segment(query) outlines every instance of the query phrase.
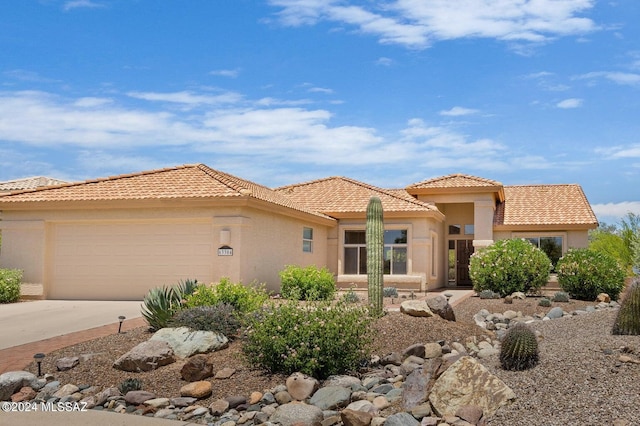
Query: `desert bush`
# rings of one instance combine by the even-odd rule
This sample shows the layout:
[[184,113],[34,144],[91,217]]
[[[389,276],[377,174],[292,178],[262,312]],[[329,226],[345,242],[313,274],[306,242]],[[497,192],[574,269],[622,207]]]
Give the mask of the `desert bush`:
[[133,391],[142,390],[143,386],[142,381],[136,378],[127,378],[118,385],[118,389],[122,395],[126,395],[129,391]]
[[278,306],[272,305],[250,317],[250,323],[243,346],[243,352],[250,363],[256,367],[275,373],[289,374],[298,371],[322,380],[330,375],[354,372],[363,360],[369,360],[372,337],[372,317],[367,307],[350,304],[340,301],[334,304],[330,302],[310,302],[304,307],[294,301],[289,301]]
[[157,330],[168,326],[169,322],[177,311],[181,308],[184,299],[189,297],[190,293],[196,289],[197,280],[188,280],[181,281],[176,285],[171,287],[167,286],[153,288],[145,295],[141,312],[142,316],[145,318],[152,329]]
[[569,294],[563,291],[560,291],[555,293],[552,299],[553,302],[565,302],[563,303],[569,302],[570,299]]
[[551,305],[551,300],[545,297],[543,297],[538,301],[538,305],[542,307],[550,307]]
[[397,298],[398,296],[398,292],[396,287],[386,287],[384,288],[383,289],[383,296],[386,297],[392,297]]
[[10,303],[17,302],[20,298],[20,289],[22,280],[23,272],[17,269],[0,269],[0,303]]
[[640,277],[635,277],[629,286],[616,317],[613,327],[612,334],[617,335],[640,335]]
[[538,346],[537,339],[534,332],[524,323],[519,323],[509,328],[504,338],[501,343],[500,358],[501,366],[506,370],[514,370],[518,371],[528,369],[537,365],[539,358]]
[[314,265],[303,267],[292,265],[287,265],[284,270],[280,271],[281,287],[281,293],[284,298],[292,300],[331,300],[335,292],[335,282],[333,274],[326,268],[319,268]]
[[222,303],[228,304],[234,307],[239,313],[248,313],[260,309],[268,298],[268,295],[263,285],[245,285],[241,283],[233,283],[229,278],[223,277],[219,282],[208,286],[200,285],[185,299],[185,307],[212,306]]
[[547,283],[552,265],[546,254],[541,250],[524,239],[510,239],[508,240],[500,240],[491,245],[476,252],[471,256],[469,269],[475,292],[480,292],[487,289],[498,293],[503,297],[517,291],[524,292],[536,292]]
[[357,295],[353,289],[349,289],[347,292],[346,291],[342,297],[342,299],[347,303],[358,303],[361,301],[359,296]]
[[187,327],[193,330],[211,331],[223,334],[231,341],[235,338],[241,325],[236,309],[232,305],[225,303],[219,303],[212,306],[199,306],[183,309],[177,312],[171,320],[169,324],[174,327]]
[[603,252],[583,248],[570,250],[557,262],[556,269],[560,287],[574,298],[582,300],[595,300],[599,293],[607,293],[613,300],[617,300],[620,293],[624,287],[625,271],[619,265],[614,257]]
[[498,299],[501,297],[500,294],[488,289],[484,289],[486,290],[483,290],[478,293],[478,297],[481,299]]

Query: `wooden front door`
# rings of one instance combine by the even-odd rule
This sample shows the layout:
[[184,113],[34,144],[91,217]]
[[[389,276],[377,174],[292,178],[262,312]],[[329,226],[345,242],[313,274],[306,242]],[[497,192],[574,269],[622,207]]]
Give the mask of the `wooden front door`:
[[474,253],[473,240],[456,240],[456,286],[471,286],[472,284],[469,274],[469,268],[470,256]]

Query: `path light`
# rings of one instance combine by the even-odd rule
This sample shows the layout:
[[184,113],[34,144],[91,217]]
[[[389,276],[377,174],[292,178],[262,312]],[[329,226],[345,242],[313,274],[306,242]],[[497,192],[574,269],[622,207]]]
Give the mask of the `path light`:
[[43,358],[44,360],[45,354],[43,353],[35,353],[33,357],[37,364],[38,370],[38,377],[42,376],[41,375],[41,365]]
[[127,318],[126,317],[121,315],[121,316],[118,317],[119,321],[118,335],[119,334],[121,333],[121,329],[123,321]]
[[445,298],[446,296],[447,302],[449,302],[449,299],[454,295],[451,293],[446,292],[448,293],[444,293]]

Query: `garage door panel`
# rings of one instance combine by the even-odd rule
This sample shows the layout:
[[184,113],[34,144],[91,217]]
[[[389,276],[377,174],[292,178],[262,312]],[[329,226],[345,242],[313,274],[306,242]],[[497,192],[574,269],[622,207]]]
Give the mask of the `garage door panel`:
[[52,253],[49,257],[51,277],[49,294],[50,298],[135,300],[143,297],[150,288],[165,285],[174,285],[179,279],[193,278],[206,282],[211,281],[215,249],[212,236],[212,227],[210,223],[190,223],[168,222],[151,224],[139,223],[54,224],[52,235]]

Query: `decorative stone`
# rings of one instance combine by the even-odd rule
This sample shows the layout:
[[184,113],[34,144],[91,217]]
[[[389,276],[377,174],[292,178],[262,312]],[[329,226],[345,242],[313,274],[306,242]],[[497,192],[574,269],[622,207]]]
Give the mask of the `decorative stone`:
[[360,386],[361,382],[359,378],[353,376],[345,375],[334,375],[329,377],[324,381],[323,386],[340,386],[349,388],[355,386]]
[[64,358],[57,359],[55,364],[58,371],[65,371],[69,370],[73,368],[79,364],[79,358],[77,357],[64,357]]
[[37,394],[35,390],[30,387],[26,386],[21,388],[18,392],[12,395],[11,396],[11,401],[14,402],[18,402],[29,401],[35,398]]
[[211,352],[228,347],[228,340],[226,336],[216,332],[199,330],[193,331],[186,327],[179,327],[177,328],[164,328],[159,330],[151,337],[150,341],[162,341],[168,343],[173,350],[176,356],[183,358],[187,358],[195,354]]
[[54,397],[59,398],[63,398],[63,397],[71,395],[79,391],[79,389],[76,385],[70,384],[66,384],[53,394]]
[[116,360],[113,365],[114,368],[124,371],[133,372],[150,371],[162,366],[175,362],[174,352],[167,342],[155,340],[156,341],[149,340],[139,344]]
[[451,306],[448,301],[447,297],[440,295],[435,296],[426,300],[428,306],[433,313],[448,321],[455,321],[455,314]]
[[554,307],[547,313],[546,317],[550,319],[556,319],[561,318],[564,314],[562,308],[558,307]]
[[420,426],[420,422],[419,422],[410,414],[406,412],[402,412],[391,415],[387,418],[383,426]]
[[176,397],[170,399],[170,404],[176,407],[186,407],[190,406],[195,403],[198,399],[191,397]]
[[425,349],[425,353],[424,358],[428,359],[437,358],[441,356],[442,356],[442,348],[439,344],[435,342],[431,342],[424,345]]
[[289,376],[286,380],[286,384],[287,390],[291,397],[295,400],[303,401],[310,397],[319,387],[319,382],[315,378],[296,372]]
[[148,400],[144,401],[144,404],[158,409],[161,408],[165,408],[169,406],[170,402],[169,398],[153,398]]
[[400,312],[410,316],[419,317],[432,317],[434,314],[430,309],[426,301],[422,300],[407,300],[402,302],[400,308]]
[[482,417],[483,416],[483,412],[482,408],[476,405],[466,405],[458,408],[458,409],[455,413],[456,416],[464,420],[473,425],[477,425]]
[[597,302],[604,303],[610,303],[611,301],[611,300],[610,296],[606,293],[602,293],[598,294],[595,301]]
[[207,381],[196,381],[198,382],[193,382],[181,387],[180,392],[180,396],[187,397],[191,397],[199,399],[205,398],[212,394],[212,384]]
[[[128,391],[124,397],[124,398],[127,403],[133,405],[139,405],[149,400],[156,398],[156,395],[150,392],[141,390]],[[101,403],[96,405],[102,405]]]
[[424,344],[414,344],[404,349],[403,354],[406,357],[411,356],[415,356],[423,358],[425,357],[425,349]]
[[344,409],[340,414],[340,418],[344,426],[369,426],[373,418],[373,415],[367,412],[348,409]]
[[472,357],[466,356],[461,358],[448,368],[436,381],[429,395],[429,399],[437,415],[452,414],[465,405],[476,405],[482,408],[483,412],[490,417],[494,415],[498,408],[516,398],[515,393],[503,382]]
[[9,400],[14,393],[20,389],[27,386],[35,389],[38,388],[38,378],[32,373],[24,371],[14,371],[1,374],[0,377],[0,401],[4,401]]
[[215,373],[214,379],[222,380],[225,379],[229,379],[236,371],[235,369],[227,367],[226,367],[221,370]]
[[241,405],[246,403],[247,401],[245,397],[241,395],[235,395],[233,396],[229,396],[225,398],[224,398],[229,404],[229,408],[235,408]]
[[316,426],[320,425],[324,418],[322,410],[318,407],[300,402],[293,402],[287,404],[281,405],[277,408],[274,414],[270,417],[269,421],[273,423],[278,423],[282,426]]
[[259,403],[262,399],[263,397],[263,393],[261,392],[255,391],[250,394],[250,395],[248,403],[251,405]]
[[226,400],[222,399],[219,399],[210,404],[209,409],[212,415],[217,416],[219,416],[226,412],[229,408],[229,404]]
[[206,355],[199,354],[189,358],[180,371],[181,377],[186,381],[191,382],[200,381],[209,377],[213,376],[213,364],[211,363]]
[[350,389],[339,386],[329,386],[318,389],[309,400],[309,403],[318,407],[323,410],[331,410],[344,407],[349,403],[351,394]]

